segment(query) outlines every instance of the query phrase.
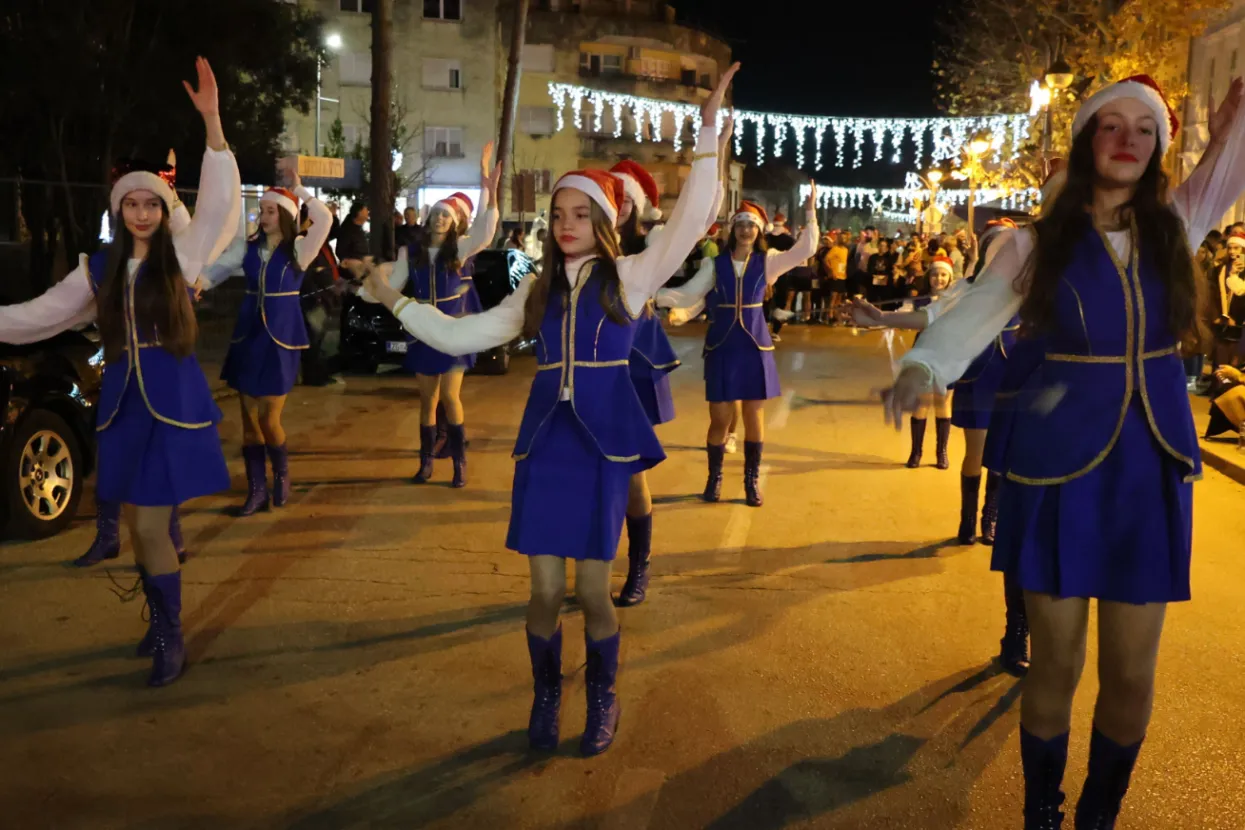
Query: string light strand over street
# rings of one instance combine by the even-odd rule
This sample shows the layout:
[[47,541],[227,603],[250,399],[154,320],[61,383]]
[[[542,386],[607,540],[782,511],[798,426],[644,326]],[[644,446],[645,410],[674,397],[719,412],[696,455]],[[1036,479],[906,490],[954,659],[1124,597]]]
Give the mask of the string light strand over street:
[[[932,193],[918,181],[916,185],[903,188],[878,189],[855,187],[843,187],[817,184],[817,204],[818,208],[837,208],[875,210],[913,215],[917,204],[928,205]],[[1029,211],[1040,205],[1041,195],[1039,190],[1032,188],[1012,190],[997,188],[986,188],[975,191],[977,204],[998,202],[1005,210]],[[935,204],[942,210],[966,205],[969,198],[969,189],[938,188],[935,194]],[[806,199],[809,192],[809,184],[800,185],[800,199]],[[909,184],[916,177],[909,174]]]
[[[912,142],[912,160],[918,167],[958,158],[980,134],[992,135],[993,162],[1015,159],[1030,133],[1030,116],[1026,113],[965,117],[908,118],[865,118],[802,115],[733,110],[735,121],[735,154],[742,157],[744,133],[750,129],[756,142],[756,164],[763,164],[767,155],[782,157],[787,151],[788,137],[794,146],[796,165],[802,168],[811,142],[816,170],[823,168],[823,141],[829,132],[834,137],[836,166],[845,167],[846,150],[851,144],[853,168],[859,168],[865,160],[865,139],[873,143],[872,161],[882,161],[885,154],[894,165],[904,161],[904,141]],[[556,131],[565,129],[564,111],[569,104],[575,129],[584,129],[585,105],[595,133],[605,132],[605,114],[610,113],[615,139],[623,136],[624,127],[623,109],[629,113],[637,143],[649,140],[660,142],[668,128],[675,151],[681,149],[684,128],[690,122],[694,135],[699,135],[699,104],[654,99],[550,81],[548,91],[556,112]],[[719,128],[727,113],[719,112]]]

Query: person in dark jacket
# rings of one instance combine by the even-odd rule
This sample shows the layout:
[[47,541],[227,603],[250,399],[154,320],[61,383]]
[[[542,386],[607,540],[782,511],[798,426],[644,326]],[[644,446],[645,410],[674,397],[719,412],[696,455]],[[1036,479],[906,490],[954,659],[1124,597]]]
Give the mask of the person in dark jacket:
[[339,229],[336,246],[336,255],[341,267],[349,270],[357,276],[361,276],[367,258],[371,255],[368,238],[363,226],[370,218],[369,207],[362,201],[356,201]]
[[[300,290],[300,303],[308,335],[308,348],[302,352],[302,384],[308,386],[326,386],[337,382],[323,352],[323,345],[329,322],[340,310],[340,289],[345,284],[340,281],[337,260],[330,246],[326,243],[306,271]],[[301,212],[303,228],[308,227],[307,209],[304,205]]]

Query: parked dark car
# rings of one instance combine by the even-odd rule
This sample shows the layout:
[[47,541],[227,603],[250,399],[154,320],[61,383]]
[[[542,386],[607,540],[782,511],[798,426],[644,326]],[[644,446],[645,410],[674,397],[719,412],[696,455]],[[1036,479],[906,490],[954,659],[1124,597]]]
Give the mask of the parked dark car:
[[[402,326],[384,306],[361,301],[355,295],[347,295],[343,303],[339,357],[343,371],[370,374],[382,365],[401,365],[404,360],[409,338]],[[523,251],[487,249],[472,259],[474,283],[484,310],[494,307],[513,291],[524,277],[537,267]],[[482,356],[476,368],[485,372],[485,366],[499,365],[503,372],[508,362],[508,351],[504,346],[496,355]]]
[[45,538],[61,531],[74,519],[86,480],[95,465],[95,410],[99,397],[104,356],[94,328],[84,332],[66,332],[48,340],[24,346],[0,344],[0,405],[5,413],[0,428],[0,516],[7,538]]

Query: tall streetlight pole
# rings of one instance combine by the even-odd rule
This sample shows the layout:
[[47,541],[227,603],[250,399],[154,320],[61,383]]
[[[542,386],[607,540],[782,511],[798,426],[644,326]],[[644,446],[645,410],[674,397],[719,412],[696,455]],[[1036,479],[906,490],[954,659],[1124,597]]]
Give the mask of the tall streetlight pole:
[[[339,99],[322,97],[322,81],[321,74],[323,59],[317,56],[317,78],[315,118],[314,155],[318,157],[321,151],[321,102],[340,103]],[[335,52],[339,51],[342,45],[341,34],[333,33],[328,35],[325,41],[325,46],[331,51]]]
[[968,151],[969,158],[968,173],[969,192],[967,206],[967,219],[970,232],[975,232],[975,224],[974,219],[976,183],[979,171],[981,157],[990,147],[990,143],[982,139],[975,139],[969,144]]

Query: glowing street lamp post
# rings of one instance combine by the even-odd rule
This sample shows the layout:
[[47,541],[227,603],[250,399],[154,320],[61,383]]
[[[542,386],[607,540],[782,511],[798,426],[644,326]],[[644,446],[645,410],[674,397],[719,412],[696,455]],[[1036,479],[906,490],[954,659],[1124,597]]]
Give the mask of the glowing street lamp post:
[[[321,151],[321,132],[322,102],[339,103],[339,99],[322,97],[322,90],[321,72],[323,61],[317,55],[317,83],[315,117],[314,155],[318,157]],[[325,41],[325,46],[330,50],[335,52],[340,50],[343,42],[340,34],[334,33],[328,35]]]

